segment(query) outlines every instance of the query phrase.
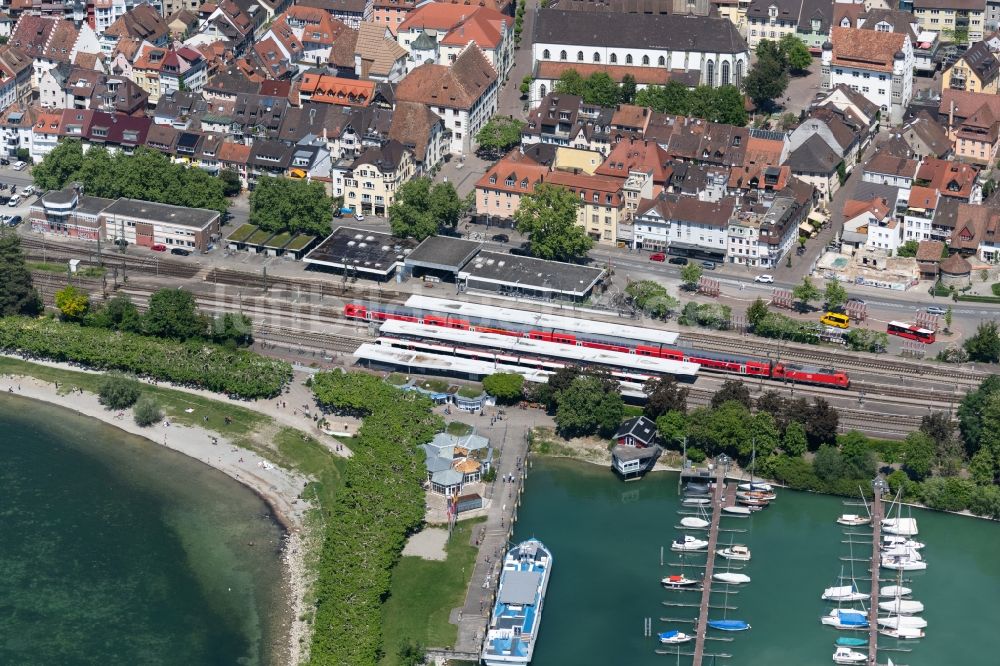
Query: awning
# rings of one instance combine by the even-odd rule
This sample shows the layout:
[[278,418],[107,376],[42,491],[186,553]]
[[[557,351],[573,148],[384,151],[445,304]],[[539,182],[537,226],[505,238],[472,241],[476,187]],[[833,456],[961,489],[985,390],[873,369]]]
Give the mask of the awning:
[[804,232],[807,234],[811,234],[814,230],[813,226],[808,223],[804,222],[799,225],[799,230]]
[[296,168],[295,169],[291,169],[289,173],[290,177],[295,178],[305,178],[307,174],[304,170]]
[[808,215],[808,220],[822,224],[826,222],[827,217],[817,212],[813,212]]

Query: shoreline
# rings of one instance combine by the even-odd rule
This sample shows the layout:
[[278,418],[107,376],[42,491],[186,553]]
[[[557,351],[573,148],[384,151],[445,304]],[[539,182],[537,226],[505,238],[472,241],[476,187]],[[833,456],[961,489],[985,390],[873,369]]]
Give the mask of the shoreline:
[[142,428],[135,423],[130,409],[119,412],[105,409],[95,394],[87,392],[61,393],[53,384],[29,375],[5,374],[0,390],[15,396],[41,402],[70,410],[146,440],[153,445],[165,447],[207,465],[231,478],[250,490],[266,504],[283,531],[280,559],[288,609],[288,618],[281,632],[287,640],[282,660],[290,664],[301,664],[308,648],[309,626],[304,620],[307,570],[305,563],[305,512],[312,507],[306,500],[300,498],[308,480],[304,475],[279,467],[253,451],[241,448],[223,436],[204,428],[171,422],[168,417],[153,426]]

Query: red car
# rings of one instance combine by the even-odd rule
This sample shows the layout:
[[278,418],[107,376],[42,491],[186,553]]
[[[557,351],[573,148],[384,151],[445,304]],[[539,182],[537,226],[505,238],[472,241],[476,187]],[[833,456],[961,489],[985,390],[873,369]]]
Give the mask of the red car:
[[153,244],[150,249],[154,251],[161,252],[165,252],[167,249],[166,245],[160,244]]
[[655,253],[650,255],[649,260],[652,261],[663,262],[667,259],[664,253]]

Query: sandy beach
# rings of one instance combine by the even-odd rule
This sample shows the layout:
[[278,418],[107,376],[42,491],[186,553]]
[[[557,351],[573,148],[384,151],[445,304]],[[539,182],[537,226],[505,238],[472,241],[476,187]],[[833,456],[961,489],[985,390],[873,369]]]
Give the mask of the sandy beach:
[[[287,531],[282,557],[285,567],[288,595],[289,629],[287,663],[296,664],[303,662],[308,644],[309,627],[302,619],[305,608],[306,576],[303,527],[305,513],[310,507],[309,503],[299,498],[308,480],[305,476],[279,467],[251,451],[237,447],[214,432],[199,427],[177,424],[167,419],[153,426],[142,428],[135,423],[130,409],[120,412],[105,409],[96,395],[86,392],[60,394],[54,385],[29,376],[3,375],[0,379],[0,390],[70,409],[198,460],[222,472],[253,490],[266,502]],[[76,370],[60,364],[50,363],[55,366]]]

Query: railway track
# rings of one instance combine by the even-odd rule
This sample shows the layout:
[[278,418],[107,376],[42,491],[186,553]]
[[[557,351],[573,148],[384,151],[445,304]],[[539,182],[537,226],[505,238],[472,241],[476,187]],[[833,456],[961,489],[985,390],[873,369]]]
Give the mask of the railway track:
[[103,265],[110,271],[120,271],[151,274],[158,276],[191,279],[201,271],[201,266],[185,262],[173,261],[151,252],[147,257],[137,254],[120,254],[112,248],[102,253],[99,260],[96,248],[83,248],[60,244],[56,242],[31,236],[22,236],[21,243],[25,256],[31,259],[56,260],[79,259],[82,265],[93,266]]

